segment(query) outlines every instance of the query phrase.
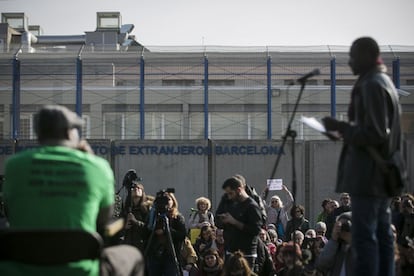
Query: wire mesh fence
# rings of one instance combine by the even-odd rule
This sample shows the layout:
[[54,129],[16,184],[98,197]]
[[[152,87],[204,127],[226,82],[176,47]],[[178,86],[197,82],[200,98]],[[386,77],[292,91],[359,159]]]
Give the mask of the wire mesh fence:
[[[301,88],[295,80],[315,68],[320,69],[320,74],[308,80],[298,106],[298,112],[292,126],[298,133],[299,140],[324,139],[322,135],[306,127],[298,120],[302,115],[320,118],[331,114],[345,119],[351,88],[356,79],[348,68],[348,47],[336,46],[287,47],[221,47],[217,46],[189,47],[132,47],[118,49],[68,46],[42,47],[31,53],[9,52],[0,55],[0,134],[0,138],[35,139],[32,129],[33,115],[43,104],[63,104],[81,114],[86,122],[82,133],[86,138],[99,139],[278,139],[283,135],[293,111]],[[382,56],[391,76],[407,94],[401,99],[404,106],[403,121],[406,132],[414,132],[413,104],[414,72],[414,49],[402,46],[382,46]]]

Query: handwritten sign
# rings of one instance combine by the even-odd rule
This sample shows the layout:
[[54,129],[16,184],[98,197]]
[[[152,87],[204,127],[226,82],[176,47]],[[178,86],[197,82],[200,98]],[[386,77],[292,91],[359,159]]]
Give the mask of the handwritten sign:
[[281,179],[268,179],[267,182],[267,186],[271,191],[278,190],[282,190],[283,188],[283,180]]

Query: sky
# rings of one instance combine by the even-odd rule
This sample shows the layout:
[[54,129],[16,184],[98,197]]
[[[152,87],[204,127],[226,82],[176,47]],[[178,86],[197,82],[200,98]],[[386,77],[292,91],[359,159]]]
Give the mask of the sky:
[[123,24],[135,24],[132,33],[141,44],[148,46],[190,46],[209,45],[232,46],[277,46],[350,45],[355,38],[362,36],[370,36],[377,40],[380,45],[414,45],[414,0],[254,0],[250,1],[244,0],[0,0],[0,12],[24,12],[28,17],[29,25],[41,25],[44,35],[79,35],[96,29],[96,12],[117,11],[121,13]]

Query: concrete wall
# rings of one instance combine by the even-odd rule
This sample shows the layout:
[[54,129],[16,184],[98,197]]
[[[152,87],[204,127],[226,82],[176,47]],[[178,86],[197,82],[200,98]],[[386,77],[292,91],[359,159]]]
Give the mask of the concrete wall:
[[[216,207],[223,193],[221,187],[225,179],[237,173],[245,176],[248,184],[256,188],[259,193],[265,188],[267,179],[271,177],[272,171],[281,148],[282,141],[270,140],[206,140],[119,140],[115,141],[105,140],[89,140],[91,145],[96,154],[106,159],[111,163],[116,179],[115,189],[124,198],[128,192],[122,186],[122,181],[125,174],[129,169],[135,169],[138,175],[143,178],[143,183],[147,194],[155,195],[160,189],[175,188],[180,210],[187,219],[190,212],[190,208],[195,207],[195,198],[202,196],[208,196],[212,201],[213,210]],[[334,192],[335,187],[338,158],[342,144],[324,140],[325,141],[297,141],[295,145],[296,191],[296,202],[305,206],[306,215],[313,224],[317,215],[321,210],[320,204],[324,198],[328,197],[338,199],[339,195]],[[283,150],[274,178],[281,178],[289,190],[293,191],[291,144],[289,140]],[[4,161],[15,152],[36,146],[36,142],[32,140],[22,140],[15,144],[10,140],[0,140],[0,174],[4,174]],[[413,175],[414,139],[409,139],[406,149],[409,175]],[[287,197],[283,191],[271,191],[268,198],[268,202],[272,195],[277,194],[285,201]],[[408,191],[413,192],[413,186],[411,182]]]

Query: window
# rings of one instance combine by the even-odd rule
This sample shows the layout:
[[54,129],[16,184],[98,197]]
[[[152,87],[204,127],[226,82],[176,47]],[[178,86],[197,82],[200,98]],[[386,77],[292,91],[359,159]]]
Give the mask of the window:
[[118,28],[119,26],[118,21],[119,21],[117,17],[101,17],[100,20],[99,24],[100,28]]
[[123,122],[123,114],[121,113],[105,113],[104,116],[104,125],[103,134],[104,138],[111,139],[122,139],[122,132],[123,126],[122,128]]
[[[212,79],[214,80],[209,79],[208,81],[208,85],[211,86],[234,86],[235,84],[235,80],[231,79],[216,80]],[[204,85],[205,81],[203,79],[202,81],[202,85]]]
[[[295,84],[296,82],[296,80],[292,79],[287,79],[283,81],[284,85],[288,85]],[[306,82],[307,85],[318,85],[318,81],[315,79],[308,79]]]
[[90,116],[88,115],[83,115],[82,113],[82,118],[84,122],[84,124],[82,128],[82,134],[81,132],[82,138],[89,138],[91,137],[90,128]]
[[17,29],[23,29],[24,27],[24,19],[22,18],[9,18],[8,17],[7,22],[12,28]]
[[121,26],[121,16],[119,12],[98,12],[97,15],[97,30],[114,29],[119,29]]
[[210,118],[209,122],[210,124],[209,128],[211,131],[209,136],[214,139],[265,139],[267,136],[267,117],[266,113],[259,112],[255,113],[238,112],[214,112],[210,114]]
[[[336,85],[353,85],[355,82],[355,80],[347,79],[337,79],[336,81]],[[331,80],[324,80],[324,85],[331,85]]]
[[182,139],[183,119],[182,113],[174,112],[153,112],[145,114],[145,139]]
[[189,139],[204,139],[204,113],[202,112],[191,112],[189,116]]
[[104,114],[104,130],[103,137],[109,139],[135,139],[139,138],[140,134],[140,129],[139,114],[135,112],[135,113],[131,112],[123,113],[116,112],[110,113],[109,112]]
[[34,139],[35,137],[35,135],[33,129],[33,115],[29,113],[21,113],[20,116],[20,128],[19,139]]
[[6,136],[4,132],[4,120],[3,116],[1,117],[0,118],[0,139],[6,139]]
[[195,80],[181,79],[165,79],[167,80],[162,80],[162,86],[194,86],[195,84]]

